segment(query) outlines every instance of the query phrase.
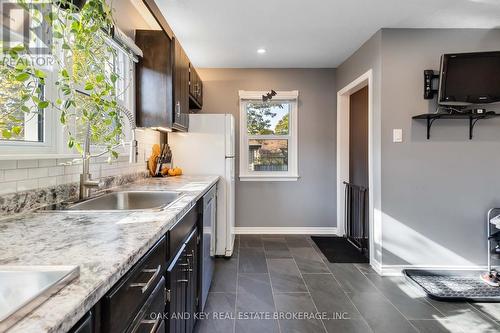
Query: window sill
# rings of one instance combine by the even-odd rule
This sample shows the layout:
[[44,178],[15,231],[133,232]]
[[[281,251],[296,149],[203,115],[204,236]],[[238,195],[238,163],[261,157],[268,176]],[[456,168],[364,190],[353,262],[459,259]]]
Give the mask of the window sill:
[[53,154],[49,153],[47,154],[10,154],[0,155],[0,160],[34,160],[55,159],[66,159],[81,158],[81,156],[77,154]]
[[292,181],[296,181],[301,177],[297,175],[295,176],[264,176],[248,175],[244,175],[246,176],[241,176],[239,177],[240,181],[256,181],[277,182]]
[[[75,154],[55,153],[49,153],[45,154],[0,154],[0,160],[36,160],[57,159],[80,159],[83,157],[79,154]],[[123,158],[126,157],[128,158],[129,154],[128,151],[119,150],[119,156]],[[107,158],[105,154],[105,157],[98,157],[103,159]]]

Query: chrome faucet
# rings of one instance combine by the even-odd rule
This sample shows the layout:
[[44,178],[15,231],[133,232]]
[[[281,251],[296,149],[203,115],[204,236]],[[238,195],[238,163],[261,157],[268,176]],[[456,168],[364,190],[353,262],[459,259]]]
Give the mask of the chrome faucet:
[[[105,151],[95,154],[90,154],[90,148],[91,144],[90,139],[90,124],[87,124],[84,143],[84,149],[82,159],[83,170],[80,176],[79,197],[80,200],[84,200],[90,196],[92,188],[99,188],[100,184],[100,180],[93,180],[90,171],[90,162],[91,158],[99,157],[107,153],[109,151]],[[127,117],[131,126],[132,136],[131,141],[128,143],[130,147],[129,163],[137,163],[138,147],[138,143],[135,137],[135,129],[137,128],[134,115],[127,109],[120,106],[118,110]],[[127,143],[124,142],[114,146],[111,148],[113,149]]]

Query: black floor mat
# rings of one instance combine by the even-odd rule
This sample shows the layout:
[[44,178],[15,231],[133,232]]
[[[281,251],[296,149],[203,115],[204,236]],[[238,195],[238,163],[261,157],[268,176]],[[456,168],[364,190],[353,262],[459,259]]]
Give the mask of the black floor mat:
[[311,236],[311,238],[316,244],[328,260],[329,262],[334,263],[368,263],[369,259],[363,254],[352,244],[344,237],[331,237]]
[[441,301],[458,301],[481,302],[500,302],[500,287],[492,287],[483,282],[479,277],[485,271],[429,271],[414,269],[407,269],[402,271],[408,281],[424,291],[428,297]]

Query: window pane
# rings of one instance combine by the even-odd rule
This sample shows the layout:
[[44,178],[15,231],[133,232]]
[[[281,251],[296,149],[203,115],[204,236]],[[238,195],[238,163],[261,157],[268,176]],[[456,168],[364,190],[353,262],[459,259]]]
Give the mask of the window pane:
[[[14,79],[12,75],[7,74],[8,68],[0,76],[0,141],[18,141],[43,142],[43,111],[37,109],[35,104],[30,99],[26,103],[22,99],[22,95],[30,96],[35,93],[37,82],[35,79],[30,79],[25,82],[20,82]],[[40,91],[39,98],[43,100],[43,87],[40,85]]]
[[253,135],[289,135],[289,126],[290,102],[271,102],[254,101],[247,103],[246,108],[248,134]]
[[288,140],[268,139],[259,140],[253,139],[249,141],[249,171],[288,171]]

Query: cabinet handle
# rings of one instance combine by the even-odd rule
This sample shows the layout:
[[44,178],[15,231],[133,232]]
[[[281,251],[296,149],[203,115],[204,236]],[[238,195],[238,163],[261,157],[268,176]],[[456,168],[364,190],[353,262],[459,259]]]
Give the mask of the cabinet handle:
[[141,292],[144,293],[148,290],[151,285],[156,279],[160,273],[161,271],[161,265],[157,265],[159,266],[155,269],[143,269],[142,272],[145,273],[154,273],[149,280],[145,283],[134,283],[130,284],[130,287],[137,287],[141,288]]
[[180,101],[177,101],[176,106],[176,116],[179,117],[180,117],[181,110]]
[[181,279],[176,281],[179,283],[187,283],[190,281],[187,279]]

